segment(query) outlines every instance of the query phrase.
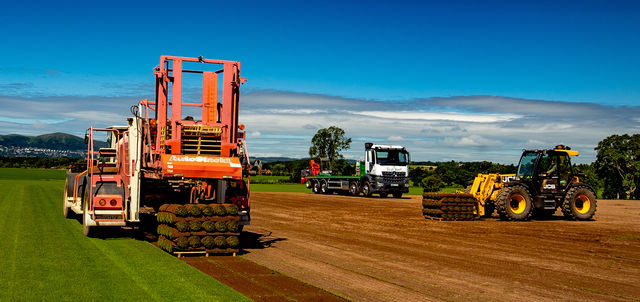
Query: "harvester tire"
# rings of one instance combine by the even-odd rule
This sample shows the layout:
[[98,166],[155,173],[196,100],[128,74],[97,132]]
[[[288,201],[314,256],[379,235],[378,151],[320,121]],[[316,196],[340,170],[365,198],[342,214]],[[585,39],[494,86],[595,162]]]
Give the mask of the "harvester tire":
[[380,197],[383,198],[387,198],[388,197],[388,193],[379,193]]
[[351,181],[349,185],[349,194],[353,196],[357,196],[359,194],[360,190],[359,186],[357,181]]
[[526,187],[519,185],[508,187],[501,189],[496,200],[497,209],[501,219],[508,220],[527,220],[531,215],[533,206],[532,202],[531,195]]
[[393,195],[394,198],[402,198],[403,193],[401,192],[394,192]]
[[90,220],[89,207],[89,200],[88,191],[87,193],[85,189],[85,197],[83,201],[83,234],[87,237],[93,237],[93,236],[95,232],[95,226],[89,226],[88,223],[89,218]]
[[576,186],[569,189],[564,199],[562,207],[562,211],[565,217],[575,220],[589,220],[594,216],[597,206],[597,201],[594,193],[588,186]]
[[372,192],[370,182],[367,180],[363,182],[362,187],[362,192],[365,197],[370,197],[372,196]]
[[64,218],[71,218],[72,214],[68,206],[67,205],[68,191],[69,181],[69,177],[66,178],[63,197],[63,212]]
[[321,180],[320,181],[320,192],[323,194],[327,194],[329,193],[327,181],[323,179]]

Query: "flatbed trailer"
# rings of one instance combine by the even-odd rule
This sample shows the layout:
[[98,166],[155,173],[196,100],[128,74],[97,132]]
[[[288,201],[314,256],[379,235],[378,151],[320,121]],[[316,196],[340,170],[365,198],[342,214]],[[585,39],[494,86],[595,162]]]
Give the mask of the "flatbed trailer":
[[365,196],[370,197],[373,193],[378,194],[382,197],[386,197],[390,194],[397,198],[401,197],[403,193],[408,193],[409,189],[408,176],[408,172],[409,154],[404,147],[400,146],[376,145],[369,143],[365,143],[365,159],[356,163],[356,171],[355,175],[333,175],[328,171],[322,171],[317,163],[313,160],[310,161],[309,177],[303,175],[303,179],[307,187],[312,189],[315,194],[331,194],[335,192],[355,196],[361,193]]

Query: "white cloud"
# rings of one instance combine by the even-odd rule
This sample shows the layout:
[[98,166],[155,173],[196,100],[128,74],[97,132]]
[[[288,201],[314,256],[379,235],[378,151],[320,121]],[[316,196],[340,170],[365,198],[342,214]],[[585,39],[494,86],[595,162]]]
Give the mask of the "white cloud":
[[[400,141],[412,154],[412,159],[417,161],[462,160],[486,160],[504,163],[517,163],[522,148],[549,148],[561,142],[581,152],[578,162],[590,162],[596,159],[594,148],[599,141],[612,134],[635,133],[640,129],[640,107],[617,107],[594,104],[520,99],[491,96],[470,96],[389,101],[366,100],[323,95],[266,90],[256,90],[243,94],[240,109],[240,123],[245,124],[248,135],[248,148],[252,157],[268,155],[306,158],[312,137],[318,129],[334,125],[346,130],[346,136],[353,139],[352,148],[342,153],[348,158],[361,158],[364,141],[385,144]],[[1,134],[16,133],[32,135],[53,132],[65,132],[81,136],[89,126],[102,127],[125,124],[130,114],[129,107],[137,102],[138,98],[120,97],[34,97],[28,98],[0,96],[0,130]]]
[[523,116],[508,114],[473,114],[449,112],[429,112],[407,111],[352,111],[348,113],[389,119],[404,120],[438,120],[447,121],[466,122],[489,123],[510,121]]

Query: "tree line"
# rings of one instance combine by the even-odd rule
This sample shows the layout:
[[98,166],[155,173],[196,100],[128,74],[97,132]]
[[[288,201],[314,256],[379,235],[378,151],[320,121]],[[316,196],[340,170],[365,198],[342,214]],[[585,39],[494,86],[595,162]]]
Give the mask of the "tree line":
[[0,168],[67,168],[71,163],[80,162],[84,162],[84,159],[73,158],[65,157],[28,157],[6,156],[0,156]]

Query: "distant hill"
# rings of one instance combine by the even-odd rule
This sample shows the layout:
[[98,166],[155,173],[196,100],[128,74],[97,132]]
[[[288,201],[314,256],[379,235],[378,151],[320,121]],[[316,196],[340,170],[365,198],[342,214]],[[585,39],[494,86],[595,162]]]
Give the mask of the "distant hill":
[[[84,143],[84,139],[78,136],[62,133],[52,133],[36,136],[27,136],[15,134],[4,135],[0,135],[0,155],[7,156],[26,156],[49,157],[58,157],[62,156],[73,157],[83,157],[86,152],[87,147]],[[97,148],[106,146],[106,142],[93,141]]]

